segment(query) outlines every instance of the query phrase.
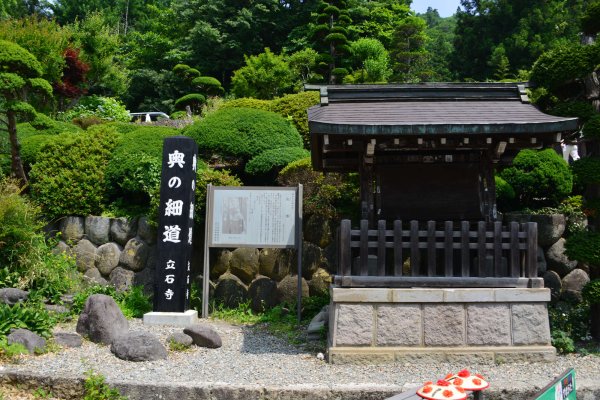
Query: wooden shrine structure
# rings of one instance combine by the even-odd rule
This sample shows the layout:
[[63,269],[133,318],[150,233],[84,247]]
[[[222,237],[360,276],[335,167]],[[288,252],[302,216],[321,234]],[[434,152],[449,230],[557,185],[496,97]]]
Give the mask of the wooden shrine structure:
[[[550,297],[537,273],[537,227],[534,223],[502,225],[496,209],[494,171],[498,164],[509,164],[520,149],[550,147],[560,142],[562,135],[577,130],[577,119],[551,116],[543,113],[528,102],[525,84],[504,83],[431,84],[321,86],[307,88],[320,90],[321,102],[308,110],[313,169],[328,172],[359,172],[361,219],[354,228],[349,220],[343,220],[340,227],[338,269],[333,282],[330,324],[329,353],[331,362],[377,358],[397,359],[413,353],[425,354],[444,348],[443,354],[487,354],[496,359],[523,354],[525,344],[535,347],[524,352],[535,358],[550,359],[555,352],[550,343],[546,304]],[[449,307],[458,315],[451,332],[426,326],[429,317],[449,314]],[[476,321],[491,306],[496,314],[498,325],[478,326]],[[523,313],[525,309],[543,316],[532,328]],[[421,324],[414,332],[403,334],[397,323]],[[456,343],[442,343],[437,340],[450,334],[458,336]],[[365,317],[365,327],[356,328],[357,313]],[[480,330],[495,330],[480,337]]]

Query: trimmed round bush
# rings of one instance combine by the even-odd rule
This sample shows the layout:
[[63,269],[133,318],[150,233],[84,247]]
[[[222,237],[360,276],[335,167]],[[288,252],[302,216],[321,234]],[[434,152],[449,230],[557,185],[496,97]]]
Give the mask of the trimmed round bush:
[[287,148],[278,148],[265,151],[254,157],[246,164],[245,171],[249,174],[253,175],[266,174],[282,168],[294,161],[311,156],[309,152],[303,148],[295,147],[289,147]]
[[106,193],[105,178],[105,170],[113,150],[118,140],[118,133],[112,128],[97,125],[84,132],[76,134],[61,134],[56,136],[54,141],[43,146],[30,173],[31,196],[41,207],[44,214],[49,218],[55,218],[66,215],[78,215],[99,214],[103,211],[104,201]]
[[536,208],[547,206],[556,206],[571,193],[573,186],[573,177],[567,163],[552,148],[539,151],[526,149],[519,152],[513,162],[513,166],[502,171],[499,175],[513,188],[520,203],[523,207]]
[[221,105],[220,109],[233,108],[249,108],[267,111],[272,111],[272,102],[269,100],[264,100],[244,97],[231,100],[225,102]]
[[272,101],[272,111],[276,112],[284,117],[291,117],[294,124],[303,139],[305,148],[310,148],[310,137],[308,123],[308,116],[307,109],[320,103],[320,96],[318,91],[307,91],[296,94],[290,94]]
[[575,260],[586,263],[595,268],[600,268],[600,233],[594,232],[583,231],[574,234],[567,238],[565,245],[567,255],[571,260]]
[[224,93],[224,90],[219,80],[213,77],[207,76],[200,76],[192,80],[192,84],[197,86],[201,88],[205,92],[209,95],[218,95]]
[[587,139],[600,139],[600,115],[596,114],[586,122],[583,128],[583,136]]
[[499,176],[495,176],[496,195],[498,207],[501,211],[507,211],[513,208],[515,202],[516,194],[512,186]]
[[199,152],[209,157],[215,154],[228,157],[236,157],[247,160],[269,149],[287,147],[302,147],[302,140],[296,129],[289,121],[277,114],[267,111],[245,108],[228,108],[218,110],[210,114],[200,121],[186,128],[184,133],[196,141],[199,148]]
[[51,143],[56,140],[56,135],[43,134],[39,134],[26,137],[20,141],[21,145],[21,149],[20,154],[24,165],[29,166],[35,162],[40,151],[45,145]]
[[185,109],[186,106],[190,106],[192,109],[197,111],[201,105],[205,103],[206,99],[202,94],[196,93],[192,93],[183,96],[176,100],[174,105],[178,109]]
[[578,160],[574,162],[571,166],[575,180],[577,184],[585,185],[590,184],[596,184],[600,183],[600,158],[596,157],[586,157]]
[[110,199],[123,198],[132,204],[149,205],[150,196],[160,183],[162,160],[163,141],[166,137],[175,136],[179,133],[177,129],[165,127],[140,126],[132,132],[122,135],[106,168],[106,176],[107,188]]

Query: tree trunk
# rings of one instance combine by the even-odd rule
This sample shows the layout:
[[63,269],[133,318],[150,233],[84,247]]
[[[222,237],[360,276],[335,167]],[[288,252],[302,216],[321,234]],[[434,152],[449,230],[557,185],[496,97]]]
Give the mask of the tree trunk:
[[27,178],[24,171],[20,154],[20,145],[18,141],[16,127],[17,123],[16,119],[16,115],[14,111],[7,111],[8,126],[8,130],[9,138],[11,146],[11,171],[13,176],[17,178],[20,182],[22,187],[27,184]]

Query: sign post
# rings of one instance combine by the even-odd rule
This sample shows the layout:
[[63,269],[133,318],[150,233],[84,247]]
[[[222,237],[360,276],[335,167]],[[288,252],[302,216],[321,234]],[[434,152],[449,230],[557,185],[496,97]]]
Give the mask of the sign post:
[[197,145],[193,139],[181,136],[165,138],[163,149],[163,157],[160,198],[157,250],[158,255],[155,275],[153,312],[144,315],[144,324],[152,324],[189,325],[197,320],[197,311],[189,310],[191,260],[193,231],[194,201],[197,161]]
[[565,371],[543,389],[534,398],[534,400],[576,400],[575,370],[571,368]]
[[214,187],[209,184],[207,190],[204,259],[202,317],[206,318],[208,314],[209,282],[210,270],[209,247],[245,247],[268,248],[296,248],[298,256],[298,316],[300,312],[301,296],[302,234],[302,185],[295,187]]

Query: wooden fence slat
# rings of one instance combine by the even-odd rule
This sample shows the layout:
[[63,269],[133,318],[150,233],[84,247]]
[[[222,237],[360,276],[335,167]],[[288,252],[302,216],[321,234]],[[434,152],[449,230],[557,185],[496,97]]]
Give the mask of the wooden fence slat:
[[445,262],[444,271],[445,276],[448,277],[453,276],[453,234],[452,236],[453,230],[453,221],[445,221],[445,248],[444,253],[445,257],[444,258]]
[[400,220],[395,220],[393,233],[394,237],[394,276],[402,276],[403,262],[403,252],[402,221]]
[[419,230],[418,221],[414,220],[410,222],[410,237],[411,253],[410,257],[411,271],[411,276],[418,276],[420,271],[420,262],[419,239]]
[[478,277],[485,277],[486,251],[485,245],[486,243],[486,223],[483,221],[479,221],[478,224]]
[[519,244],[519,240],[518,236],[519,232],[519,226],[518,222],[514,221],[510,223],[510,277],[520,277],[521,275],[520,257]]
[[436,244],[435,233],[436,225],[435,221],[428,221],[427,226],[427,261],[428,269],[427,276],[431,277],[436,275]]
[[377,272],[379,276],[385,276],[386,254],[386,220],[378,220],[378,235],[377,268]]
[[360,220],[360,255],[359,259],[360,263],[360,270],[359,275],[364,276],[368,275],[368,220]]
[[527,278],[533,278],[537,277],[537,245],[538,241],[537,228],[537,223],[533,222],[527,222],[527,232],[528,236],[527,241],[528,245],[527,252]]
[[347,276],[351,275],[351,266],[352,262],[351,257],[351,221],[346,219],[341,221],[340,230],[340,270],[341,274]]
[[470,225],[468,221],[462,221],[461,224],[461,276],[466,277],[470,277],[470,260],[469,237],[469,233]]
[[499,220],[494,223],[494,267],[494,271],[493,275],[488,275],[491,276],[500,277],[505,275],[505,272],[503,271],[502,252],[502,224]]

